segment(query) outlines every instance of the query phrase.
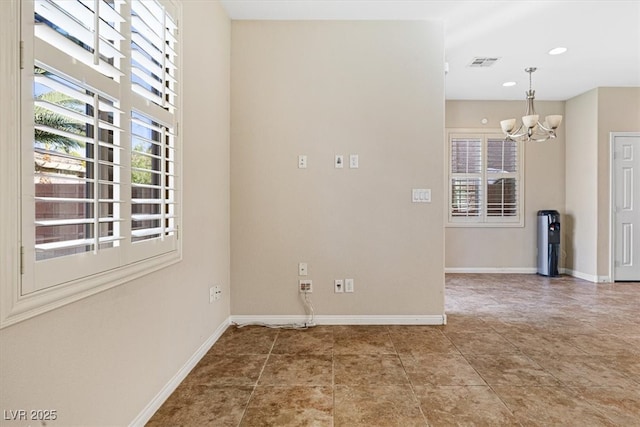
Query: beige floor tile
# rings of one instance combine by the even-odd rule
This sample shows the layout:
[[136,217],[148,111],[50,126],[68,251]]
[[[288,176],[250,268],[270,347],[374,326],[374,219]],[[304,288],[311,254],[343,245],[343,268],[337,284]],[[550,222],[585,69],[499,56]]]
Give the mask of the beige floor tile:
[[238,328],[234,326],[230,326],[210,350],[209,353],[230,355],[247,354],[269,354],[279,331],[276,329],[272,329],[256,326],[249,326]]
[[521,354],[501,354],[497,355],[471,355],[466,357],[471,365],[490,386],[500,385],[535,386],[548,385],[546,386],[560,385],[559,381],[534,361],[526,356]]
[[405,354],[400,355],[401,360],[409,379],[414,386],[421,385],[437,385],[442,386],[465,385],[487,385],[475,370],[462,355],[454,354],[442,354],[434,353],[432,354],[417,355]]
[[333,399],[331,387],[273,386],[257,386],[250,400],[240,426],[254,427],[277,426],[333,426]]
[[327,354],[331,355],[333,348],[334,335],[331,327],[321,326],[304,330],[282,330],[278,335],[273,348],[273,354]]
[[300,354],[292,355],[279,355],[271,354],[259,379],[258,385],[285,385],[289,386],[296,385],[303,386],[332,386],[333,378],[333,361],[331,355],[304,355]]
[[334,355],[334,383],[337,385],[348,385],[352,386],[363,385],[388,385],[409,384],[408,378],[398,356],[394,354],[383,354],[379,355]]
[[386,326],[336,326],[334,332],[334,354],[395,354],[395,350]]
[[632,355],[635,353],[635,349],[623,338],[617,335],[601,334],[574,334],[576,335],[565,336],[566,340],[570,343],[583,351],[587,354],[594,355]]
[[636,356],[615,356],[611,357],[607,357],[607,361],[612,368],[621,373],[625,375],[629,378],[633,380],[638,384],[640,384],[640,357]]
[[377,385],[347,386],[336,385],[335,390],[335,427],[375,426],[380,427],[392,426],[405,427],[415,426],[426,427],[427,424],[420,410],[419,404],[411,389],[408,385],[402,386],[398,385],[384,386]]
[[456,386],[450,387],[438,386],[434,387],[416,386],[414,388],[419,400],[424,414],[430,425],[437,426],[513,426],[518,424],[511,412],[491,389],[487,386]]
[[542,331],[543,332],[531,332],[515,333],[511,332],[503,334],[504,338],[508,340],[522,352],[528,355],[548,356],[557,355],[585,355],[586,353],[568,341],[565,336]]
[[195,384],[207,385],[228,386],[232,385],[239,386],[250,386],[256,384],[268,355],[247,355],[227,356],[221,355],[207,354],[190,373],[184,381]]
[[616,365],[618,358],[603,356],[593,356],[586,355],[582,356],[573,356],[533,357],[538,363],[566,386],[584,386],[588,387],[601,386],[625,386],[634,385],[634,381],[626,374],[622,371],[621,366]]
[[514,353],[518,353],[521,351],[499,334],[495,332],[483,332],[479,333],[455,332],[454,333],[446,332],[445,334],[453,343],[462,354],[491,354]]
[[146,425],[150,427],[215,425],[216,426],[238,426],[241,420],[246,406],[253,391],[253,387],[241,387],[231,386],[225,387],[197,385],[188,385],[182,384],[169,398]]
[[504,402],[523,426],[588,426],[592,427],[601,426],[614,426],[615,424],[588,402],[580,397],[575,391],[565,387],[526,387],[498,386],[493,388],[497,394]]
[[629,426],[640,425],[640,385],[637,387],[603,387],[579,388],[575,390],[578,396],[586,400],[593,406],[604,414],[617,425],[622,426]]
[[392,340],[396,350],[400,354],[414,354],[418,355],[428,353],[460,354],[459,351],[445,334],[438,330],[436,332],[426,333],[422,332],[416,333],[392,334]]
[[464,314],[452,314],[447,316],[447,324],[436,328],[446,333],[452,332],[463,332],[467,333],[474,332],[494,332],[492,326],[476,315]]

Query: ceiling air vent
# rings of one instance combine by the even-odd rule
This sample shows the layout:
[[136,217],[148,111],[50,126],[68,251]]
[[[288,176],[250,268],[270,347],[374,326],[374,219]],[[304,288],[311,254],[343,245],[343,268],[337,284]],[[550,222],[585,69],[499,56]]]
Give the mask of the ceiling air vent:
[[475,57],[468,66],[469,67],[475,68],[482,67],[489,67],[495,64],[500,58],[494,57]]

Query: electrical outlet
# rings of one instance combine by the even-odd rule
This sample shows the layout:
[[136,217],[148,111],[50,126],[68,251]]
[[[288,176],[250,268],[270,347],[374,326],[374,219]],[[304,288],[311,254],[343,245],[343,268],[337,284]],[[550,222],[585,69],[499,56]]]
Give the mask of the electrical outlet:
[[359,168],[359,155],[357,154],[351,154],[349,159],[350,163],[350,168],[355,169]]
[[298,168],[302,169],[307,168],[307,156],[305,155],[299,155],[298,158]]
[[354,291],[354,279],[345,279],[344,284],[344,291],[348,293],[353,293]]
[[341,279],[338,279],[334,280],[334,292],[337,293],[343,293],[344,291],[344,281]]
[[209,303],[213,303],[214,301],[218,301],[221,297],[221,293],[222,293],[220,285],[216,285],[209,288]]
[[305,279],[303,280],[299,280],[299,292],[304,293],[311,293],[312,291],[312,280]]
[[301,276],[307,276],[308,274],[308,268],[307,263],[300,262],[298,267],[299,267],[298,275]]

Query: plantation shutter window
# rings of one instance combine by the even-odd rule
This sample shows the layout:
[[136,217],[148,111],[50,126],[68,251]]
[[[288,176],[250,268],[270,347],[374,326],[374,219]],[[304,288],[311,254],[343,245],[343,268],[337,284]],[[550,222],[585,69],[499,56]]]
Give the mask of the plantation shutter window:
[[162,125],[143,115],[134,112],[132,122],[132,164],[131,191],[132,221],[131,242],[137,242],[154,238],[162,239],[174,235],[176,218],[175,205],[175,150],[174,143],[175,137],[170,128]]
[[68,81],[42,68],[38,68],[35,86],[34,116],[35,120],[34,145],[36,220],[36,259],[40,260],[103,248],[112,247],[121,239],[119,224],[122,220],[119,200],[121,166],[120,127],[116,124],[119,111],[114,107],[112,102]]
[[503,139],[488,138],[487,143],[487,217],[499,218],[514,217],[518,215],[518,160],[517,152],[518,146],[515,141],[506,141]]
[[24,0],[22,97],[29,101],[22,104],[23,218],[33,218],[22,223],[23,272],[20,295],[25,296],[64,285],[59,297],[67,297],[76,289],[84,291],[95,285],[111,286],[109,277],[122,281],[119,269],[134,265],[137,272],[144,270],[143,260],[152,268],[160,268],[162,255],[178,260],[178,234],[180,217],[178,127],[179,97],[179,3],[172,0]]
[[450,213],[452,217],[462,218],[469,217],[477,217],[481,215],[482,202],[483,198],[482,183],[482,140],[478,138],[456,138],[451,141],[450,151],[451,155],[450,169],[451,173],[450,183],[451,189],[451,206]]
[[501,135],[481,134],[450,133],[449,137],[448,164],[449,188],[448,225],[461,225],[476,226],[483,225],[521,225],[522,177],[521,173],[522,157],[521,147],[515,141],[505,141]]

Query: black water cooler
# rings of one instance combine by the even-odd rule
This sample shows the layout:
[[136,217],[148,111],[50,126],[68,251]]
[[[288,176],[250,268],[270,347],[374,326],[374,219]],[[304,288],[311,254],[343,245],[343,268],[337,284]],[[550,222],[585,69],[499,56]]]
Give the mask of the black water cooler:
[[558,276],[558,265],[560,253],[560,215],[558,211],[552,210],[542,210],[537,212],[538,224],[537,247],[537,273],[541,275],[553,277]]

